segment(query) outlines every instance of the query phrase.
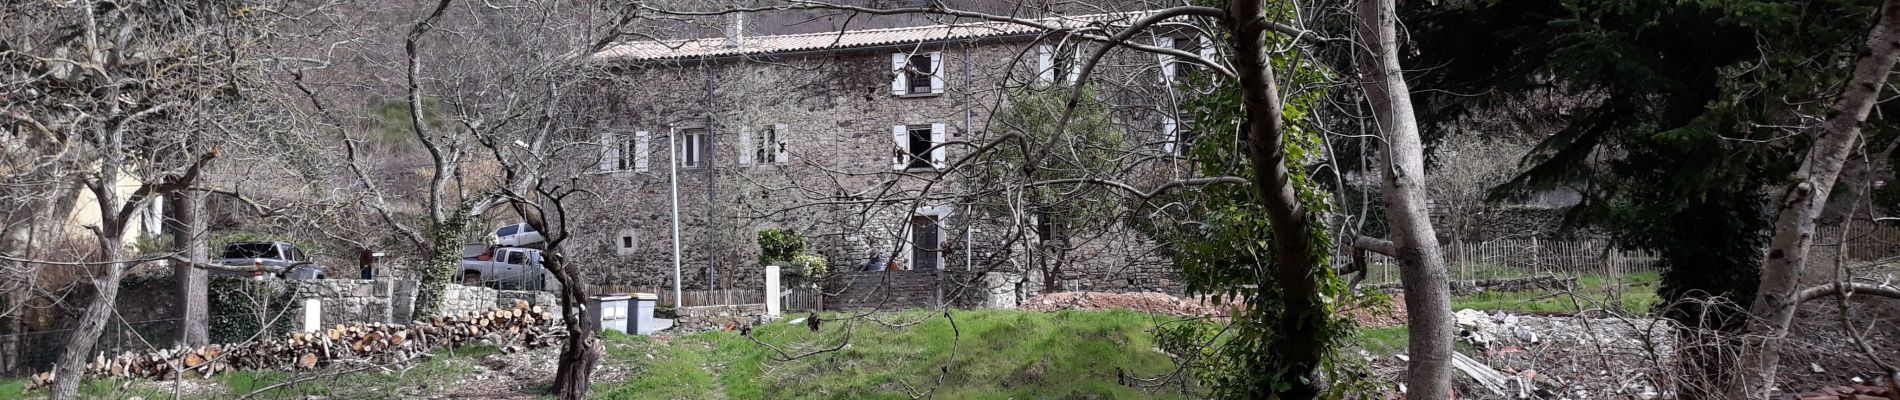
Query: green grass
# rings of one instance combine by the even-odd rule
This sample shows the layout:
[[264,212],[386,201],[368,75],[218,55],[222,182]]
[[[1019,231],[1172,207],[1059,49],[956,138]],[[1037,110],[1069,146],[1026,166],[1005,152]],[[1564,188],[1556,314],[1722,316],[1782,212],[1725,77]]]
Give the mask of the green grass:
[[[170,398],[169,393],[146,387],[128,385],[127,381],[116,379],[94,379],[84,381],[79,390],[80,398],[125,398],[135,396],[147,398]],[[0,379],[0,399],[24,399],[45,397],[47,391],[43,388],[28,392],[25,388],[27,381],[23,378]]]
[[[936,386],[933,397],[967,399],[1045,398],[1182,398],[1181,393],[1146,391],[1117,384],[1118,370],[1131,376],[1154,377],[1173,371],[1174,365],[1166,355],[1154,350],[1151,316],[1136,312],[1072,312],[1048,313],[999,310],[954,311],[956,333],[941,313],[907,312],[877,316],[893,323],[921,322],[904,328],[891,328],[869,321],[856,321],[848,334],[842,321],[825,324],[821,332],[812,334],[806,326],[776,322],[753,330],[754,337],[794,355],[839,347],[848,338],[849,344],[838,350],[782,361],[773,350],[731,332],[708,332],[673,339],[665,343],[647,338],[617,338],[609,341],[609,360],[640,360],[638,370],[621,382],[596,382],[596,395],[602,399],[797,398],[908,398],[907,390],[919,393]],[[942,375],[942,386],[934,383]]]
[[[1577,312],[1579,303],[1584,309],[1599,309],[1611,306],[1612,289],[1618,286],[1615,282],[1603,276],[1586,275],[1578,278],[1578,287],[1574,292],[1576,297],[1574,303],[1571,295],[1555,292],[1484,292],[1455,297],[1451,300],[1453,309],[1501,310],[1506,311],[1566,313]],[[1621,305],[1614,305],[1622,312],[1634,315],[1646,314],[1651,305],[1659,301],[1653,285],[1661,278],[1655,273],[1635,273],[1624,276],[1621,288]]]
[[[380,399],[409,398],[430,393],[402,393],[406,389],[437,386],[482,370],[474,364],[482,356],[499,353],[500,349],[494,346],[483,345],[452,349],[438,349],[435,356],[420,362],[405,372],[385,374],[373,371],[365,371],[312,380],[269,390],[256,396],[261,399],[289,399],[310,396],[361,399]],[[213,377],[223,382],[228,397],[240,396],[270,385],[300,377],[292,373],[280,371],[234,371]]]
[[1374,355],[1381,356],[1405,352],[1408,347],[1409,331],[1405,325],[1389,327],[1362,329],[1358,331],[1358,338],[1357,342],[1362,349]]

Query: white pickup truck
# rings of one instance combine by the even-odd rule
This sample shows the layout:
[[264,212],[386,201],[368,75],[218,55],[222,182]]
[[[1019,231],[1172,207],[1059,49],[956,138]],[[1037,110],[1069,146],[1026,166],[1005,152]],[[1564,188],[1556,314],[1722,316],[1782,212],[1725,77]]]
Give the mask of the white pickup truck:
[[472,245],[464,248],[464,257],[459,266],[460,274],[464,284],[488,286],[502,289],[541,290],[546,289],[548,277],[547,271],[543,268],[541,251],[536,249],[509,247],[486,248]]

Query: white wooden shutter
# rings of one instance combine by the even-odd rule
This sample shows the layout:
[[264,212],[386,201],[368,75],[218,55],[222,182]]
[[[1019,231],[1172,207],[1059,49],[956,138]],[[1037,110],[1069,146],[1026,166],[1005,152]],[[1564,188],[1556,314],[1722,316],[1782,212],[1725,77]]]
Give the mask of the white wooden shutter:
[[748,127],[742,127],[739,132],[740,148],[738,164],[743,166],[752,164],[754,155],[753,150],[753,144],[752,133]]
[[773,154],[773,162],[780,164],[786,164],[789,160],[789,154],[786,137],[787,134],[786,125],[782,124],[775,124],[773,127],[774,136],[770,138],[772,142],[766,144],[772,150],[769,154]]
[[908,146],[909,142],[907,125],[894,125],[892,132],[894,143],[892,163],[892,169],[900,171],[905,170],[909,161],[910,155]]
[[892,54],[892,67],[895,76],[892,85],[892,94],[901,96],[907,93],[907,75],[906,67],[908,62],[906,53],[902,52],[897,52]]
[[1212,41],[1209,37],[1204,35],[1198,37],[1200,44],[1199,55],[1204,59],[1211,63],[1214,61],[1216,50]]
[[646,131],[638,131],[635,138],[634,155],[633,155],[635,171],[642,172],[649,171],[649,133]]
[[931,88],[931,93],[939,94],[944,92],[945,83],[944,80],[945,73],[943,69],[942,56],[942,52],[930,52]]
[[1067,74],[1067,82],[1074,83],[1079,83],[1081,69],[1082,53],[1082,49],[1078,48],[1081,46],[1076,46],[1071,53],[1072,60],[1069,65],[1070,69]]
[[1054,70],[1050,45],[1040,45],[1037,47],[1038,57],[1038,78],[1040,82],[1049,83],[1054,82]]
[[1175,152],[1177,136],[1177,121],[1171,117],[1164,117],[1162,130],[1164,135],[1163,150],[1171,155]]
[[617,169],[618,155],[618,144],[615,140],[615,135],[610,132],[604,131],[599,134],[599,144],[601,147],[601,155],[599,163],[599,170],[605,172]]
[[[1169,83],[1174,81],[1176,71],[1174,63],[1174,56],[1166,54],[1159,54],[1160,61],[1161,83]],[[1172,48],[1173,38],[1165,37],[1155,37],[1156,47],[1167,48]]]
[[940,170],[945,168],[947,161],[947,151],[945,132],[945,124],[931,124],[931,143],[932,147],[930,155],[933,167]]

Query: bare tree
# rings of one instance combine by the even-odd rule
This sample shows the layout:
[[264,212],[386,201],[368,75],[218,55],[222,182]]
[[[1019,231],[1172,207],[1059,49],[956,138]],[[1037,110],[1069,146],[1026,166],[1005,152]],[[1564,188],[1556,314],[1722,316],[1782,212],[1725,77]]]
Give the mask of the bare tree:
[[1844,166],[1860,140],[1861,130],[1900,55],[1900,1],[1889,0],[1882,3],[1878,20],[1869,33],[1865,52],[1859,55],[1825,123],[1818,128],[1813,143],[1793,177],[1795,182],[1787,188],[1780,198],[1757,294],[1750,308],[1751,318],[1742,359],[1745,377],[1742,384],[1732,386],[1728,395],[1733,398],[1765,398],[1773,387],[1780,356],[1780,346],[1797,309],[1803,301],[1828,293],[1827,289],[1803,290],[1797,287],[1800,270],[1806,264],[1816,229],[1815,221],[1826,204]]

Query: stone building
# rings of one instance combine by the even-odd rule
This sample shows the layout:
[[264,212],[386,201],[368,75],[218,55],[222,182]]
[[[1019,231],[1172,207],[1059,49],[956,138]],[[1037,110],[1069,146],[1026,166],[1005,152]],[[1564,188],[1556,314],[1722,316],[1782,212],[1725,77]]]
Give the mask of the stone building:
[[[942,23],[922,19],[911,26],[747,37],[741,29],[728,29],[725,37],[632,41],[612,45],[594,56],[612,72],[587,94],[576,115],[601,150],[581,183],[600,198],[576,205],[569,259],[590,264],[587,275],[597,283],[643,287],[671,287],[674,268],[673,212],[678,211],[682,280],[688,289],[757,287],[762,282],[757,233],[760,229],[790,229],[810,238],[812,251],[826,257],[833,273],[857,272],[874,259],[895,259],[906,269],[967,271],[986,284],[1009,286],[1019,296],[1047,290],[1181,291],[1172,261],[1122,219],[1140,217],[1125,211],[1075,223],[1088,229],[1066,229],[1031,215],[983,206],[978,196],[1008,197],[974,182],[979,160],[963,158],[1003,134],[991,118],[1020,91],[1066,89],[1076,78],[1085,55],[1100,45],[1003,23]],[[1171,155],[1179,148],[1174,119],[1175,77],[1193,66],[1175,65],[1168,56],[1119,48],[1106,52],[1094,75],[1099,96],[1112,99],[1111,121],[1126,143],[1115,144],[1133,160],[1144,160],[1126,180],[1179,178],[1193,170]],[[1185,35],[1142,37],[1143,44],[1208,53],[1205,38]],[[1137,13],[1042,20],[1061,27],[1126,22]]]

